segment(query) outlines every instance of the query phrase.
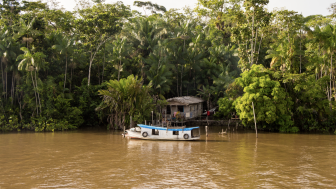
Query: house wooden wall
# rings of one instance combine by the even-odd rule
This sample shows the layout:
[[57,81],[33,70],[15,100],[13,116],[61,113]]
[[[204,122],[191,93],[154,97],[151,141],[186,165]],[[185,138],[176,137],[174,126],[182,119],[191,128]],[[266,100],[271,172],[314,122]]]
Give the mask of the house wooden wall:
[[[174,112],[178,112],[178,107],[176,106],[183,106],[184,108],[184,115],[186,115],[186,113],[191,113],[192,117],[196,117],[201,115],[203,111],[203,104],[202,102],[188,105],[186,105],[176,102],[171,102],[173,103],[169,103],[168,106],[171,106],[171,112],[173,116]],[[162,110],[163,113],[167,111],[167,107],[162,108]]]

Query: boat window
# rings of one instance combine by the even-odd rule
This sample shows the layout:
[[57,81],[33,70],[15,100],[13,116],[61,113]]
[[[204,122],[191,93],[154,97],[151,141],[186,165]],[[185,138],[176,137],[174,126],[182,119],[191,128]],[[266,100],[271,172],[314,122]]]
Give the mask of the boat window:
[[182,106],[178,106],[178,111],[180,112],[184,112],[184,107]]
[[195,137],[199,137],[199,133],[200,133],[199,127],[198,129],[193,129],[191,132],[191,137],[194,138]]
[[155,129],[152,129],[152,135],[159,135],[159,130]]
[[179,131],[173,131],[173,135],[179,135]]

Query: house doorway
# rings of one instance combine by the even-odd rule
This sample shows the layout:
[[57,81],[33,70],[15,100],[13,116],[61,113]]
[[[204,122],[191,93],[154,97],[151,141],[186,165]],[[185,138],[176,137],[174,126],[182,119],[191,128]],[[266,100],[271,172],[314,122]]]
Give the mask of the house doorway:
[[180,112],[184,112],[184,106],[178,106],[178,111]]

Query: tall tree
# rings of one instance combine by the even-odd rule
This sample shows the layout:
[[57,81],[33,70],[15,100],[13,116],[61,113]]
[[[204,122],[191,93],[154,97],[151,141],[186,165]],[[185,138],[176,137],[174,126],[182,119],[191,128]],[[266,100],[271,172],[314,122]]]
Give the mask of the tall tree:
[[67,75],[68,60],[68,56],[71,56],[72,52],[73,54],[74,46],[74,39],[69,38],[66,36],[61,37],[60,34],[57,39],[57,44],[52,47],[54,49],[60,52],[60,54],[65,55],[65,74],[64,81],[63,94],[64,92],[66,83]]

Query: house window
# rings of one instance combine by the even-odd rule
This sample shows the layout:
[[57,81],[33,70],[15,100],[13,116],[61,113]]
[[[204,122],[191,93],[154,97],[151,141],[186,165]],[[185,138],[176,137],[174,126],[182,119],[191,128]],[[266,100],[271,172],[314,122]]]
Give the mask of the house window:
[[159,135],[159,131],[156,129],[152,129],[152,135]]
[[173,131],[173,135],[179,135],[179,131]]
[[178,106],[178,111],[180,112],[184,112],[184,107],[182,106]]

